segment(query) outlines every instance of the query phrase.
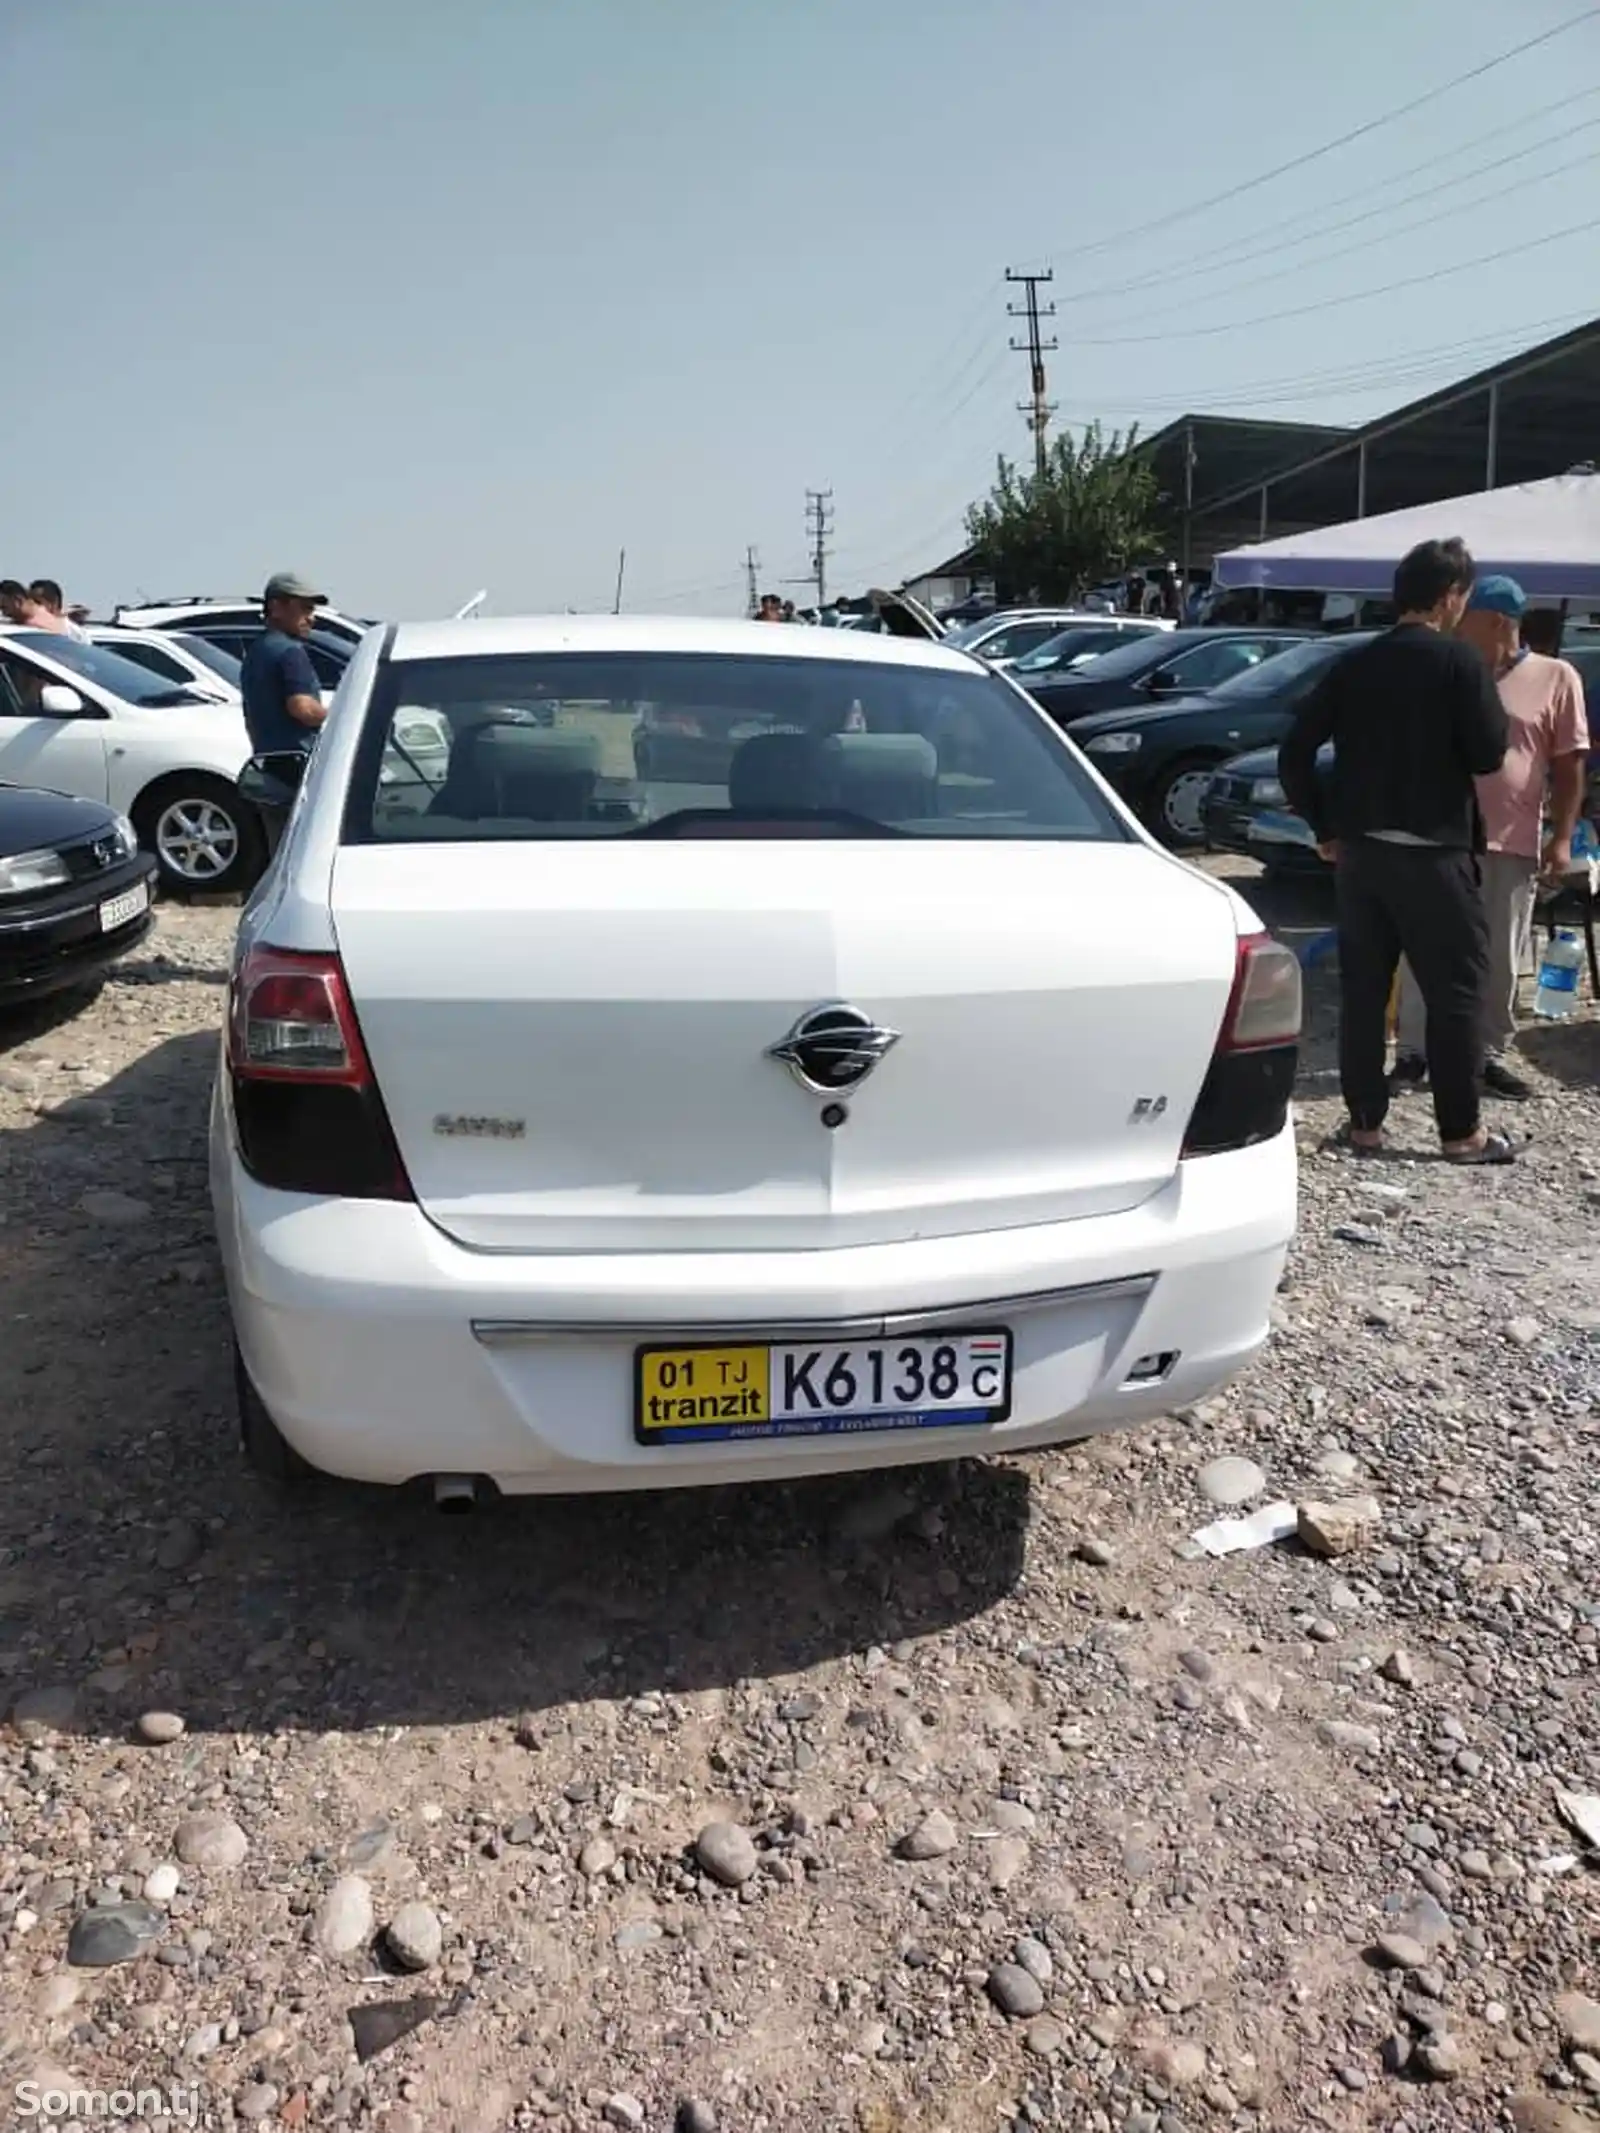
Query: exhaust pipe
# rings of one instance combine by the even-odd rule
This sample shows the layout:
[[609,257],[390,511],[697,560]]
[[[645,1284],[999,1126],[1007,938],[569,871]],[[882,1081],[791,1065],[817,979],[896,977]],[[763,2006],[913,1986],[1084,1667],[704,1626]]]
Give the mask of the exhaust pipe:
[[436,1475],[433,1486],[435,1508],[444,1513],[461,1516],[468,1514],[476,1508],[479,1493],[477,1481],[470,1475]]

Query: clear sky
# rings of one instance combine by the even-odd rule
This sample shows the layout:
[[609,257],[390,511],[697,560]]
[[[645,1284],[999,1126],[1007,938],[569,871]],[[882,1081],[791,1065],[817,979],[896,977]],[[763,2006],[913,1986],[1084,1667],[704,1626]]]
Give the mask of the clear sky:
[[1006,352],[1005,267],[1054,265],[1060,350],[1048,360],[1061,421],[1157,424],[1188,408],[1341,421],[1376,413],[1600,309],[1600,9],[1549,43],[1345,147],[1204,213],[1144,229],[1366,122],[1583,10],[1583,0],[1242,0],[1217,8],[1065,0],[407,0],[0,0],[0,196],[8,206],[0,295],[0,388],[10,410],[0,488],[0,575],[55,575],[99,610],[134,596],[253,589],[278,566],[315,573],[345,607],[384,616],[446,612],[486,586],[496,613],[609,605],[623,544],[629,607],[739,611],[745,544],[758,548],[764,587],[801,577],[806,487],[832,487],[839,587],[895,580],[947,554],[999,451],[1025,452],[1023,360]]

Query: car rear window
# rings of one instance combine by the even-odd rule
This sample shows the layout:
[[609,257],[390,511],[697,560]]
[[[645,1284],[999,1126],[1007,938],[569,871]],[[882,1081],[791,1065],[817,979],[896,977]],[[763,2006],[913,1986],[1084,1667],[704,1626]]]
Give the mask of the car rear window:
[[633,836],[913,835],[944,838],[1121,839],[1127,832],[1074,755],[1026,700],[997,677],[870,661],[684,654],[554,654],[389,662],[378,674],[344,821],[346,841],[439,843]]

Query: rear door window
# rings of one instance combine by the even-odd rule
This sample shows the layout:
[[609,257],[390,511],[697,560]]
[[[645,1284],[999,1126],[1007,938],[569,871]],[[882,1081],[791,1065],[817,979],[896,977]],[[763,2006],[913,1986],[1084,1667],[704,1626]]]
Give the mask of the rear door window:
[[971,839],[1119,839],[1127,834],[1071,751],[1027,699],[996,676],[889,663],[807,657],[563,653],[390,662],[379,672],[350,793],[344,834],[354,842],[668,836],[718,837],[900,835]]

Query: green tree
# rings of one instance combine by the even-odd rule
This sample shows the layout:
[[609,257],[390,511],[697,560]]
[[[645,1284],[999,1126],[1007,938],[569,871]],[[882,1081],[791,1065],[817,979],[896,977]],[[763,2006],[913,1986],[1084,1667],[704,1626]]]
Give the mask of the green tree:
[[1104,435],[1098,422],[1078,434],[1060,432],[1048,446],[1043,473],[1025,472],[1001,454],[991,495],[968,508],[968,538],[981,552],[1003,598],[1062,602],[1078,596],[1089,586],[1122,571],[1158,546],[1161,533],[1156,475],[1136,450],[1138,429]]

